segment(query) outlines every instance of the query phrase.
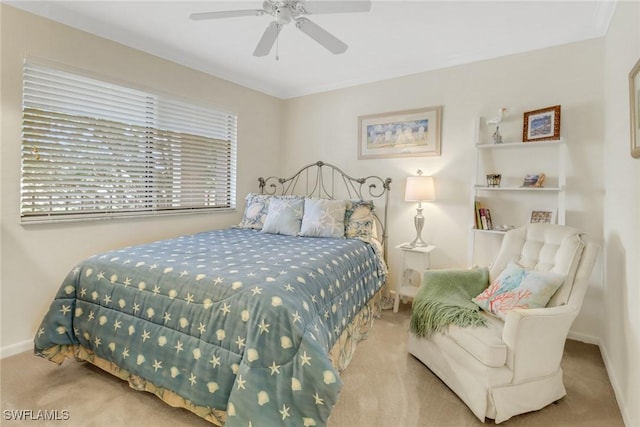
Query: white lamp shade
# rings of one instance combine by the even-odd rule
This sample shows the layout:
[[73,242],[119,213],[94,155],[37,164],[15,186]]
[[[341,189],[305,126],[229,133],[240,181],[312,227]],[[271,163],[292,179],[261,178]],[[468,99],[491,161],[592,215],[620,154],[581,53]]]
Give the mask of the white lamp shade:
[[435,200],[434,180],[432,176],[412,176],[407,178],[405,193],[405,201],[431,201]]

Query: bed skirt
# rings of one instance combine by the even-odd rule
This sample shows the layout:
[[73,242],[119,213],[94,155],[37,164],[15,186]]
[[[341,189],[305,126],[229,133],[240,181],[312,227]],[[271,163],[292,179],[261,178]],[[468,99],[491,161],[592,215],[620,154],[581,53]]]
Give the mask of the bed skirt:
[[[91,351],[80,345],[57,345],[42,352],[42,356],[55,363],[62,364],[66,358],[74,358],[79,361],[86,361],[120,379],[128,382],[133,390],[150,392],[172,407],[183,408],[210,422],[215,425],[222,427],[225,423],[227,415],[226,411],[195,405],[172,391],[155,385],[151,382],[139,376],[132,374],[126,370],[122,369],[114,363],[97,356]],[[366,339],[376,317],[380,316],[382,308],[382,302],[384,290],[384,286],[367,303],[347,326],[329,352],[329,357],[335,369],[339,372],[343,371],[349,364],[355,352],[357,345],[361,340]]]

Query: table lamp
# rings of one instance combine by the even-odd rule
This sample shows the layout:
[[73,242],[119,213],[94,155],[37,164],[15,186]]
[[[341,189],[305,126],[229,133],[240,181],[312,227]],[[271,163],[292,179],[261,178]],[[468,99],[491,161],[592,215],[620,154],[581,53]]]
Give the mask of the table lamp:
[[422,176],[422,171],[418,170],[418,176],[411,176],[407,178],[405,192],[405,201],[410,202],[418,202],[417,214],[414,219],[414,222],[416,230],[416,238],[410,243],[405,246],[411,248],[429,246],[423,240],[421,236],[422,230],[424,225],[424,221],[422,202],[435,200],[434,180],[432,176]]

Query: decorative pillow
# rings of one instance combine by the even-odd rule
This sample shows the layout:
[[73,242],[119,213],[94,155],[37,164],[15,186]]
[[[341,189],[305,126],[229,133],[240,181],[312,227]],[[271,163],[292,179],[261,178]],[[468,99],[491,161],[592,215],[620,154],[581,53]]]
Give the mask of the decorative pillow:
[[304,199],[301,197],[287,197],[273,196],[269,203],[268,213],[261,231],[267,233],[290,235],[296,236],[300,231],[303,214],[304,204]]
[[530,270],[522,267],[514,262],[510,262],[500,275],[481,293],[471,300],[486,311],[492,313],[504,320],[508,311],[515,308],[538,308],[545,307],[553,295],[564,281],[564,277],[556,273]]
[[374,206],[373,201],[366,201],[362,200],[356,201],[346,200],[345,223],[345,237],[350,238],[359,237],[369,239],[373,236],[374,224],[374,215],[373,217]]
[[272,197],[271,195],[249,193],[246,197],[246,205],[242,220],[238,226],[241,228],[258,229],[258,230],[262,229],[265,220],[268,212],[269,202]]
[[344,222],[345,218],[346,200],[337,200],[306,198],[304,202],[304,212],[300,232],[300,236],[311,237],[327,237],[342,238],[345,234],[345,226]]

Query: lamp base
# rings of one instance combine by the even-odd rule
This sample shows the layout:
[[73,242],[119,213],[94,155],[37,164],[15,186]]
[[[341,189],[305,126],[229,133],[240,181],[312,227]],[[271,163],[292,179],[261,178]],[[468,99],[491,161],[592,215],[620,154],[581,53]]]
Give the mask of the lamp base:
[[404,248],[411,248],[422,247],[426,247],[429,245],[425,242],[424,242],[420,236],[419,236],[411,242],[403,245],[401,246]]
[[416,238],[412,242],[408,243],[405,247],[410,248],[421,247],[425,247],[429,245],[425,242],[424,242],[421,236],[424,223],[424,217],[422,214],[423,209],[420,203],[416,215],[414,218],[414,223],[416,230]]

